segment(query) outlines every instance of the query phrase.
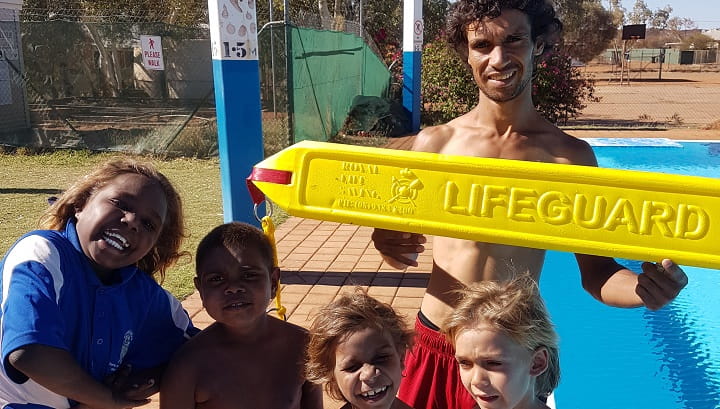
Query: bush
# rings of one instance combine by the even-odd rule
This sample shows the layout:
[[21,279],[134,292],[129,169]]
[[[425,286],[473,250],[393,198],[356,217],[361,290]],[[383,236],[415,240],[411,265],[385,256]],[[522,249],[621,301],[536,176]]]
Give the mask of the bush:
[[[422,57],[422,76],[421,85],[423,122],[427,124],[437,124],[446,122],[469,111],[478,103],[478,90],[467,64],[461,60],[442,37],[424,46]],[[578,68],[572,66],[570,56],[559,52],[545,53],[537,62],[533,83],[533,100],[538,111],[553,123],[566,123],[568,119],[578,116],[585,106],[585,102],[596,102],[600,99],[594,96],[594,81],[590,78],[584,77]]]
[[561,52],[552,51],[541,56],[535,69],[533,84],[533,101],[538,111],[551,122],[557,124],[566,124],[569,119],[577,117],[586,106],[586,102],[598,102],[601,98],[594,96],[594,80],[583,75],[578,68],[572,66],[570,56]]
[[478,89],[467,66],[450,47],[442,37],[425,45],[422,54],[422,67],[421,86],[422,104],[421,113],[423,122],[427,124],[437,124],[446,122],[470,110],[478,103]]

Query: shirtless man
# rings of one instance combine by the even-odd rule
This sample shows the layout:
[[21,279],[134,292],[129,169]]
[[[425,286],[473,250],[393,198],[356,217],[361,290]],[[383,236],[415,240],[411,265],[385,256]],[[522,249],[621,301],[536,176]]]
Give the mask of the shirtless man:
[[[416,137],[412,150],[458,155],[597,166],[597,162],[591,147],[585,142],[566,134],[541,116],[532,103],[533,60],[549,48],[547,39],[561,30],[562,26],[550,5],[541,0],[458,0],[448,20],[448,39],[469,65],[480,92],[477,106],[469,112],[442,125],[425,128]],[[486,280],[507,280],[518,273],[527,271],[537,280],[544,261],[544,250],[469,241],[444,237],[433,237],[434,265],[416,324],[416,346],[406,356],[406,374],[399,392],[400,399],[415,409],[436,408],[471,408],[475,403],[460,382],[452,348],[437,331],[454,307],[457,301],[453,292],[461,285]],[[637,274],[616,263],[612,258],[578,254],[576,258],[581,271],[583,287],[598,300],[608,305],[622,307],[643,306],[655,310],[670,302],[687,283],[687,276],[676,264],[667,259],[658,264],[644,263],[642,274]],[[398,268],[418,265],[407,253],[423,252],[425,239],[422,235],[376,229],[373,234],[374,244],[387,262]]]

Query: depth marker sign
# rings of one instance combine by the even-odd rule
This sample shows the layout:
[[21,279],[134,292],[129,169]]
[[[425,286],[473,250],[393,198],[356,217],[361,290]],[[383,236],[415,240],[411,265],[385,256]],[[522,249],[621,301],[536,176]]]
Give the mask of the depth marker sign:
[[149,70],[164,70],[164,62],[162,52],[161,36],[150,36],[140,35],[143,64],[144,67]]

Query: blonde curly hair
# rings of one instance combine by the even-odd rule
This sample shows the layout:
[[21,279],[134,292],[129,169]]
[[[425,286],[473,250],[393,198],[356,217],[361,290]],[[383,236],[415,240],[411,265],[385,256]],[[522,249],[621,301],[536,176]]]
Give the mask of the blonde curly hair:
[[484,281],[473,284],[458,292],[462,299],[442,326],[442,331],[453,346],[457,337],[461,331],[481,325],[488,325],[505,334],[529,351],[534,351],[541,346],[548,350],[548,369],[536,378],[536,393],[540,396],[547,396],[557,387],[560,377],[558,338],[545,305],[540,295],[536,281],[526,273],[507,282]]

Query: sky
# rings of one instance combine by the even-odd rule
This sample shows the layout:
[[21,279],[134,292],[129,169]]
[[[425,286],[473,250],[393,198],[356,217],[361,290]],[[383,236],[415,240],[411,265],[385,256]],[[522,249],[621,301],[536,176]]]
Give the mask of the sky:
[[[707,29],[720,28],[720,6],[716,0],[644,0],[650,10],[654,11],[665,6],[670,5],[673,10],[670,17],[690,18],[697,24],[698,28]],[[629,12],[633,9],[636,0],[622,0],[623,7]],[[606,7],[609,2],[603,2]]]

